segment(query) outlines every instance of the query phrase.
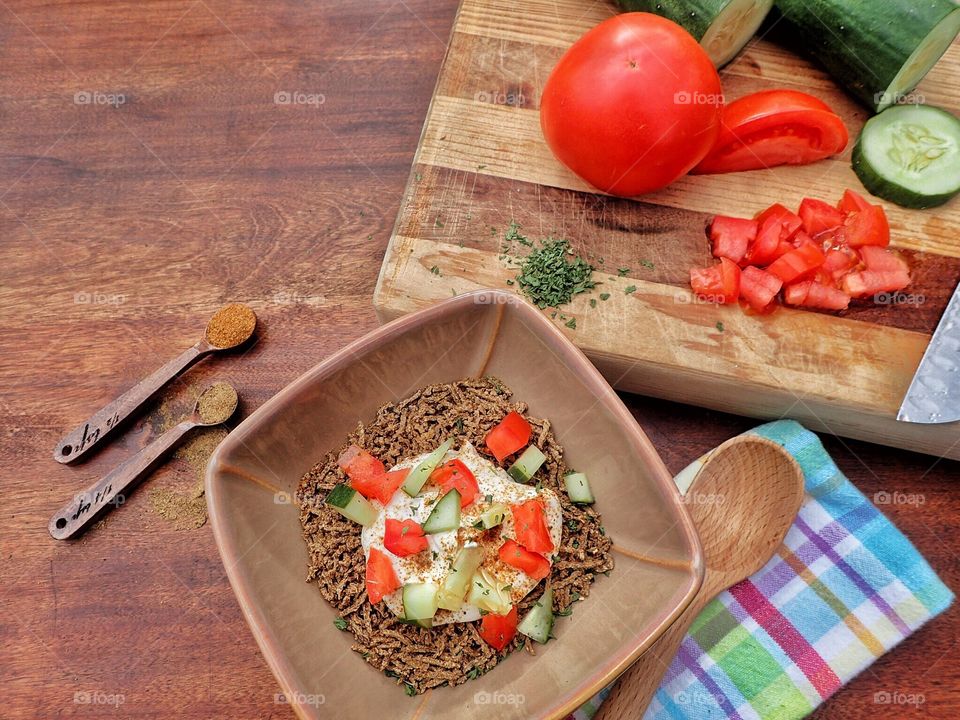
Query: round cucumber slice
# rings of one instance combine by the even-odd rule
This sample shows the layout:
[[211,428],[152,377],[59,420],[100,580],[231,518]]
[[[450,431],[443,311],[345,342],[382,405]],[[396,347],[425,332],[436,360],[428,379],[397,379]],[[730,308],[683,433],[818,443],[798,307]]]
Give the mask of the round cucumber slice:
[[905,207],[921,209],[939,206],[960,193],[960,120],[945,110],[925,105],[896,105],[867,121],[853,150],[853,168],[864,185],[872,194]]

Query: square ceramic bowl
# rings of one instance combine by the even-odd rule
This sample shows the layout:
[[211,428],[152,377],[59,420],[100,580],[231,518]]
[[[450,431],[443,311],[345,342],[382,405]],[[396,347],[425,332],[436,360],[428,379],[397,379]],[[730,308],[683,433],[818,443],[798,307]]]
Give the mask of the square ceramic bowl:
[[[580,351],[534,307],[510,293],[484,291],[465,294],[384,325],[325,360],[276,395],[237,427],[213,454],[206,474],[206,493],[212,527],[230,581],[254,635],[285,696],[302,718],[428,718],[561,718],[584,702],[629,666],[685,608],[700,585],[703,572],[699,542],[670,475],[642,430],[604,379]],[[598,576],[589,597],[576,604],[572,616],[557,619],[556,639],[537,649],[537,656],[517,652],[476,680],[412,697],[350,650],[352,636],[333,626],[337,613],[305,579],[308,559],[293,495],[301,476],[363,420],[371,419],[380,405],[403,398],[422,386],[483,374],[499,376],[530,409],[531,414],[549,419],[571,465],[589,475],[606,530],[613,540],[616,566],[610,576]]]

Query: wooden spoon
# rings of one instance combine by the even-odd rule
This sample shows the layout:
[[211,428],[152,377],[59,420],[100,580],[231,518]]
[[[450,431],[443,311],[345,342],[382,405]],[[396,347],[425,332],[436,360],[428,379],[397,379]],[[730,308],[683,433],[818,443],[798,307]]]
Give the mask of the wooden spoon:
[[235,389],[227,383],[216,383],[206,388],[199,397],[191,415],[172,428],[96,482],[76,495],[53,515],[48,524],[48,530],[55,539],[64,540],[74,536],[86,527],[102,512],[125,502],[127,489],[131,488],[166,456],[184,437],[188,432],[198,427],[211,427],[227,421],[236,410],[239,400]]
[[705,576],[701,588],[681,615],[621,677],[595,716],[595,720],[615,720],[642,718],[692,623],[708,603],[723,591],[758,571],[769,561],[794,521],[803,498],[804,484],[802,471],[792,456],[776,443],[755,435],[742,435],[723,443],[710,454],[696,476],[684,499],[698,532],[703,549]]
[[53,456],[56,461],[64,464],[74,462],[97,446],[129,416],[148,400],[175,376],[208,354],[233,349],[245,343],[253,334],[256,324],[256,314],[247,306],[237,302],[223,307],[214,314],[209,321],[203,338],[178,356],[171,360],[100,410],[61,439],[54,450]]

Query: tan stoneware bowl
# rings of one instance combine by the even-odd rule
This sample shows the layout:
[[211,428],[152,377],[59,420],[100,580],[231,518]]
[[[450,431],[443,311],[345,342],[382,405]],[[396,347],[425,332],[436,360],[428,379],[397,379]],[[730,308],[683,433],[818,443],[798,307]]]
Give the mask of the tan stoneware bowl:
[[[625,406],[585,356],[538,309],[507,292],[483,291],[464,294],[378,328],[312,368],[252,414],[218,447],[206,471],[206,493],[212,527],[230,581],[261,650],[281,686],[276,701],[291,704],[300,717],[349,719],[426,718],[561,718],[576,708],[627,668],[678,616],[699,588],[703,575],[700,545],[669,472]],[[598,577],[588,598],[576,603],[573,615],[557,619],[555,640],[537,648],[537,656],[516,653],[476,680],[413,697],[351,651],[351,635],[333,626],[337,613],[305,579],[308,560],[293,496],[300,477],[362,421],[370,421],[380,405],[405,397],[424,385],[484,374],[496,375],[515,391],[514,398],[529,403],[531,414],[549,419],[572,467],[588,473],[607,532],[613,538],[616,566],[610,575]]]

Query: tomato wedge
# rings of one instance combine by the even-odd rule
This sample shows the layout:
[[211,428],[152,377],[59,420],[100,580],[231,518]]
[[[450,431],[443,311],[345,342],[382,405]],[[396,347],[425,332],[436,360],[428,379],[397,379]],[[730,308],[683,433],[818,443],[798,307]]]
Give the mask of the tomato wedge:
[[529,422],[518,413],[513,411],[506,415],[504,419],[488,433],[485,439],[486,446],[500,462],[510,455],[516,452],[527,445],[532,431]]
[[808,280],[786,286],[784,290],[784,302],[790,305],[829,310],[846,310],[850,301],[850,296],[834,287],[816,281]]
[[513,606],[507,615],[498,615],[491,613],[486,614],[482,619],[479,634],[489,645],[498,651],[502,651],[515,637],[518,624],[518,615],[516,606]]
[[369,600],[372,604],[376,604],[385,596],[395,591],[401,586],[395,572],[391,561],[387,555],[376,548],[371,548],[369,557],[367,561],[365,582]]
[[797,215],[802,219],[804,229],[810,236],[814,236],[842,225],[846,218],[846,214],[823,201],[811,198],[802,199]]
[[890,244],[890,230],[886,214],[882,207],[874,205],[849,215],[844,223],[844,236],[848,244],[852,247],[858,247],[868,245],[874,245],[884,247]]
[[690,269],[691,286],[693,290],[701,299],[721,304],[735,302],[739,296],[740,278],[740,268],[730,259],[722,257],[720,263],[706,269]]
[[720,216],[716,216],[711,223],[709,234],[712,242],[713,256],[720,258],[725,257],[738,264],[743,259],[749,246],[756,238],[759,227],[757,220]]
[[800,278],[811,273],[822,265],[825,260],[825,255],[816,244],[809,242],[789,251],[774,261],[766,270],[777,277],[785,283],[791,283]]
[[420,552],[428,547],[428,541],[421,526],[412,519],[400,520],[388,518],[385,522],[384,547],[398,557],[406,557]]
[[779,221],[782,227],[781,239],[790,240],[800,231],[803,225],[802,219],[783,205],[779,203],[775,203],[757,215],[757,221],[762,225],[768,218],[774,218]]
[[787,238],[783,237],[785,232],[785,227],[777,217],[769,216],[762,221],[755,241],[749,250],[745,259],[746,264],[765,266],[775,259],[780,249],[781,242],[788,242]]
[[852,297],[865,297],[879,293],[900,291],[910,283],[909,273],[898,271],[883,271],[865,270],[848,274],[842,278],[842,290]]
[[850,189],[846,189],[842,197],[837,206],[838,210],[847,214],[850,214],[864,210],[871,207],[871,203],[866,200],[858,193]]
[[372,476],[359,476],[349,480],[349,485],[369,499],[376,499],[384,505],[388,504],[396,491],[400,488],[409,472],[409,467],[399,470],[391,471]]
[[741,272],[741,296],[754,310],[762,312],[768,308],[782,287],[782,281],[774,275],[756,267],[749,266]]
[[479,486],[475,477],[466,465],[459,459],[453,459],[436,468],[429,477],[429,481],[441,488],[441,496],[445,494],[452,489],[457,489],[461,497],[461,508],[471,504],[479,493]]
[[352,444],[342,452],[338,459],[338,464],[351,479],[364,479],[384,474],[385,470],[384,464],[369,453],[358,446]]
[[532,552],[544,553],[553,551],[554,546],[547,527],[544,508],[542,502],[539,498],[534,498],[521,504],[511,505],[515,536],[518,543]]
[[909,267],[903,258],[887,249],[876,246],[867,245],[859,248],[859,253],[867,269],[873,271],[885,271],[909,273]]
[[522,571],[531,577],[538,580],[547,577],[550,573],[550,563],[543,555],[528,550],[513,540],[507,539],[498,551],[499,558],[505,563]]
[[820,100],[805,93],[789,90],[768,90],[745,96],[725,106],[721,114],[721,131],[711,151],[693,170],[694,174],[726,173],[767,168],[788,164],[808,164],[841,152],[846,147],[849,137],[842,119]]

